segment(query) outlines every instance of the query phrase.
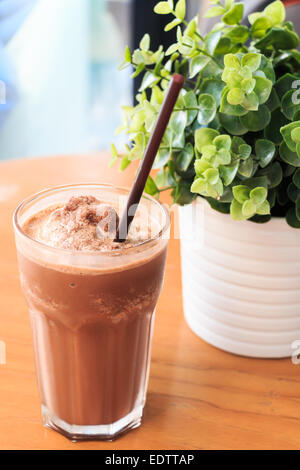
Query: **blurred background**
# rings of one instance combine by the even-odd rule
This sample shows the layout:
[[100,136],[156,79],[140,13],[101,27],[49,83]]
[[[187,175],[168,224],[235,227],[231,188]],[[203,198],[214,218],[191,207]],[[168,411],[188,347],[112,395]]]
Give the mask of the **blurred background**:
[[[121,122],[121,104],[132,104],[138,85],[130,78],[131,70],[118,71],[118,65],[122,60],[125,46],[137,47],[142,36],[148,31],[153,39],[152,48],[158,47],[161,43],[166,46],[173,41],[175,32],[163,33],[163,27],[169,20],[168,16],[158,16],[152,12],[157,0],[0,0],[0,160],[16,158],[93,151],[108,149],[113,139],[121,148],[124,137],[114,138],[114,132]],[[210,0],[187,0],[187,16],[191,18],[205,9]],[[246,2],[248,11],[265,6],[269,1],[250,0]],[[289,1],[293,8],[297,0]]]
[[[166,33],[164,38],[160,32],[162,19],[167,24],[167,19],[152,13],[157,0],[0,0],[0,83],[6,83],[6,105],[0,103],[0,159],[41,156],[45,155],[92,151],[108,149],[114,137],[114,132],[121,122],[120,108],[122,104],[131,104],[134,96],[134,86],[130,68],[119,73],[118,66],[123,58],[125,45],[136,46],[146,31],[154,35],[156,45],[173,40],[173,33]],[[189,0],[189,17],[198,11],[201,0]],[[124,137],[118,137],[120,147]]]

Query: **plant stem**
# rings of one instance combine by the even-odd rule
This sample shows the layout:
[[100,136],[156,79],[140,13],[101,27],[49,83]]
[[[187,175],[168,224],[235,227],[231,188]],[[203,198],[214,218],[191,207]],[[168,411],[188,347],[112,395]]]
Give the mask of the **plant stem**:
[[[203,37],[198,31],[197,29],[195,32],[195,33],[199,38],[203,43],[205,41]],[[185,20],[183,20],[183,24],[187,27],[188,26],[188,22]]]
[[[152,73],[155,76],[163,80],[165,80],[170,81],[171,79],[170,77],[166,77],[156,72],[157,73],[154,73],[154,69],[149,68],[151,67],[144,66],[146,67],[142,70],[145,70]],[[186,84],[193,88],[195,84],[195,82],[191,80],[190,80],[185,77],[185,84]],[[139,66],[137,65],[132,62],[131,64],[136,68]]]
[[173,189],[173,187],[171,186],[167,187],[166,187],[162,189],[159,189],[159,193],[169,190]]
[[191,111],[193,110],[198,111],[201,109],[198,107],[185,107],[181,108],[174,108],[173,111]]
[[[172,147],[172,150],[179,151],[183,151],[184,149],[185,148],[176,147]],[[160,149],[165,149],[169,150],[170,148],[170,146],[160,146]]]
[[194,90],[196,92],[200,85],[200,83],[202,79],[202,77],[200,73],[199,72],[198,77]]
[[[219,68],[222,68],[216,59],[205,50],[198,47],[195,49],[204,55],[208,57],[216,63]],[[183,46],[190,48],[192,48],[192,46],[185,43],[182,43]]]

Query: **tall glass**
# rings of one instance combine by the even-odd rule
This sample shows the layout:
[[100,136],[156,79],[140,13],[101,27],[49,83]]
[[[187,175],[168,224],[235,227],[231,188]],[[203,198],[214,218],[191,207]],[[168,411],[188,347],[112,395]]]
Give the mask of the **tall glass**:
[[21,283],[29,307],[32,331],[37,379],[42,406],[43,423],[47,426],[55,429],[73,440],[88,439],[111,439],[125,431],[140,425],[145,401],[149,370],[151,341],[155,307],[163,284],[170,220],[168,210],[152,197],[143,196],[139,209],[146,212],[157,228],[148,240],[130,248],[108,252],[88,252],[68,251],[48,246],[29,237],[22,229],[24,222],[40,211],[50,206],[65,203],[73,196],[92,195],[101,201],[115,206],[128,197],[128,190],[105,185],[73,185],[50,189],[32,196],[19,205],[14,214],[14,225]]

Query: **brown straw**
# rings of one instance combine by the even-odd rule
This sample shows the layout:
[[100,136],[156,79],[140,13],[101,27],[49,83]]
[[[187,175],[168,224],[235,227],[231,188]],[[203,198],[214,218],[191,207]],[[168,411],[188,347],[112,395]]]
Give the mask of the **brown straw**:
[[129,229],[134,217],[152,167],[161,142],[170,119],[172,113],[180,92],[184,83],[184,77],[178,74],[174,74],[171,81],[164,100],[153,131],[151,135],[143,158],[138,171],[128,199],[126,208],[123,214],[117,229],[115,241],[118,242],[123,242],[126,240]]

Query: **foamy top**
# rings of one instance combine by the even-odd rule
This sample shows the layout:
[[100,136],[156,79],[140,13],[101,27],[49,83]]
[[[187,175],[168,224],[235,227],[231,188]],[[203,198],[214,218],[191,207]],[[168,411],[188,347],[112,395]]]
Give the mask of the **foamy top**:
[[150,239],[153,230],[153,226],[149,225],[149,221],[144,219],[138,211],[131,227],[126,241],[123,243],[114,242],[114,238],[116,227],[119,219],[117,209],[105,203],[101,203],[99,200],[92,196],[80,196],[78,197],[73,197],[65,204],[49,207],[35,214],[26,221],[22,227],[24,232],[30,237],[49,246],[74,251],[111,251],[124,249],[135,246]]

